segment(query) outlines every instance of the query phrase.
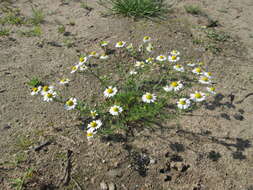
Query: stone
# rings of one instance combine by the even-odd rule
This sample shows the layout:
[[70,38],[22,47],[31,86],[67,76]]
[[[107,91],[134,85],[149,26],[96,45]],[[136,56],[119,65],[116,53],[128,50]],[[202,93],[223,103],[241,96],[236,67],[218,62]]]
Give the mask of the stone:
[[4,124],[3,126],[3,130],[7,130],[11,128],[12,127],[8,124]]
[[103,180],[100,184],[100,189],[103,190],[108,190],[108,186],[107,185]]
[[110,183],[108,184],[109,190],[116,190],[116,185],[114,183]]
[[114,178],[115,177],[120,177],[122,175],[120,170],[114,169],[107,172],[109,173],[107,173],[110,177]]
[[150,159],[150,164],[155,164],[156,162],[156,160],[154,159]]

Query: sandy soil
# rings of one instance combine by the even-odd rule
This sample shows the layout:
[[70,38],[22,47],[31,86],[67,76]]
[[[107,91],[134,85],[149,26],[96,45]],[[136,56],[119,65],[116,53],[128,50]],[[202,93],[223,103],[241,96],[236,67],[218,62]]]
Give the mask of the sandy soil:
[[[43,34],[38,37],[26,37],[20,35],[20,30],[29,30],[32,26],[24,25],[20,26],[4,25],[12,30],[9,37],[4,36],[0,37],[0,175],[0,189],[6,190],[15,189],[11,185],[14,179],[21,178],[26,175],[29,168],[33,170],[33,175],[24,186],[24,189],[44,190],[49,189],[87,189],[91,190],[99,189],[102,182],[108,184],[113,183],[117,189],[130,190],[253,190],[253,150],[252,146],[253,134],[253,23],[253,2],[249,0],[240,1],[232,0],[222,0],[188,1],[184,0],[177,2],[166,20],[157,22],[149,20],[134,20],[117,16],[105,15],[105,9],[93,1],[88,3],[90,10],[82,8],[80,1],[40,0],[28,1],[18,0],[12,2],[10,6],[21,9],[21,15],[30,16],[32,6],[43,10],[45,14],[45,22],[41,24]],[[88,143],[76,113],[64,111],[58,103],[49,104],[43,103],[40,99],[31,97],[27,83],[31,77],[36,76],[48,83],[56,85],[67,95],[76,94],[79,99],[91,98],[94,93],[100,93],[100,89],[96,82],[90,78],[77,76],[73,78],[68,88],[58,86],[57,81],[64,76],[70,76],[69,72],[70,68],[77,60],[81,53],[93,50],[101,51],[97,45],[102,40],[108,40],[114,42],[121,40],[139,42],[144,35],[150,35],[161,46],[160,50],[165,52],[169,49],[176,47],[179,51],[185,53],[183,58],[202,59],[207,65],[207,69],[215,74],[219,94],[210,102],[191,114],[186,115],[176,120],[163,122],[152,131],[147,129],[137,130],[131,136],[123,133],[103,139],[96,139],[92,144]],[[186,13],[183,7],[189,4],[198,4],[207,15],[220,23],[217,27],[205,29],[201,26],[208,24],[207,16],[194,16]],[[63,184],[64,170],[68,161],[68,153],[72,152],[70,157],[71,169],[71,179],[67,186]],[[220,34],[225,34],[229,36],[224,42],[208,37],[206,31],[210,29]],[[34,151],[34,147],[49,140],[51,144],[44,147],[39,151]],[[59,25],[64,25],[69,33],[61,34],[57,32]],[[0,2],[1,9],[5,6],[6,2]],[[197,43],[196,39],[203,39]],[[207,44],[214,44],[211,48]],[[5,13],[0,13],[1,18]]]

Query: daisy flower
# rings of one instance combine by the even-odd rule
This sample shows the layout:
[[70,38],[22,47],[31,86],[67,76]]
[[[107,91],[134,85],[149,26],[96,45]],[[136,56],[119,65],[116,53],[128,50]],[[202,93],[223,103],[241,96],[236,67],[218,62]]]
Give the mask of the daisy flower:
[[44,95],[50,92],[53,92],[54,88],[53,86],[43,86],[41,90],[41,95]]
[[117,91],[117,88],[115,87],[109,86],[104,92],[104,96],[108,98],[110,97],[114,97],[112,96],[116,95]]
[[100,44],[103,48],[104,47],[108,45],[109,43],[109,41],[101,41]]
[[133,70],[129,72],[131,76],[132,75],[136,75],[137,73],[137,71]]
[[142,96],[142,101],[146,103],[150,103],[155,102],[156,98],[156,95],[152,94],[147,92],[147,93]]
[[154,60],[155,59],[150,57],[144,61],[146,61],[146,63],[151,64],[152,64]]
[[109,56],[105,54],[103,54],[100,56],[100,60],[101,59],[105,60],[109,58]]
[[70,110],[75,109],[75,108],[77,104],[77,99],[75,98],[71,98],[67,101],[66,102],[64,106],[64,107],[66,110]]
[[216,91],[215,87],[208,87],[206,88],[208,92],[212,94],[216,94],[216,93],[215,89]]
[[209,78],[213,78],[213,74],[210,72],[203,72],[203,75]]
[[117,114],[118,116],[120,112],[121,113],[123,111],[122,107],[115,105],[111,107],[109,111],[110,114],[116,116]]
[[60,80],[59,84],[64,85],[69,83],[70,81],[70,79],[66,78],[64,78]]
[[52,102],[56,96],[57,95],[56,92],[52,92],[54,91],[50,92],[49,92],[43,95],[43,100],[47,102]]
[[206,96],[206,94],[199,91],[195,91],[195,93],[194,94],[190,94],[191,99],[196,102],[200,102],[205,100]]
[[192,70],[192,71],[194,74],[201,75],[202,73],[202,69],[199,67],[197,67]]
[[96,51],[92,51],[91,53],[90,51],[89,57],[99,57],[99,55]]
[[177,56],[180,55],[180,52],[176,50],[173,50],[169,53],[173,56]]
[[184,72],[184,67],[182,65],[176,64],[178,65],[173,66],[174,70],[181,72]]
[[93,119],[95,119],[98,114],[97,114],[96,110],[92,110],[91,112],[90,110],[90,114]]
[[131,51],[135,48],[133,48],[133,44],[131,42],[126,48],[127,50]]
[[79,65],[75,65],[71,67],[71,73],[75,73],[78,69]]
[[168,57],[169,62],[173,62],[172,63],[176,62],[180,60],[180,57],[173,55],[169,56]]
[[150,42],[146,48],[147,51],[151,53],[152,51],[153,53],[153,49],[154,49],[152,44]]
[[163,55],[158,55],[160,56],[157,56],[156,60],[161,61],[165,61],[166,59],[167,58]]
[[151,37],[147,36],[144,36],[143,41],[145,43],[151,41]]
[[193,67],[197,64],[194,63],[188,63],[187,66]]
[[91,140],[97,132],[95,129],[91,128],[87,130],[87,135],[86,133],[87,139],[87,140]]
[[78,66],[82,65],[88,61],[88,58],[86,57],[80,57],[78,65],[80,65]]
[[80,71],[84,71],[88,69],[89,68],[85,65],[82,65],[79,67]]
[[202,84],[211,84],[211,82],[210,78],[209,78],[205,76],[201,76],[199,79],[199,82]]
[[180,109],[186,109],[190,107],[191,103],[189,99],[185,98],[183,98],[179,99],[179,101],[177,103],[177,107]]
[[145,66],[145,62],[141,61],[136,61],[135,67],[144,67]]
[[164,87],[164,89],[166,92],[173,91],[178,91],[183,88],[183,84],[179,81],[176,82],[175,80],[173,83],[172,81],[168,87],[168,85]]
[[88,128],[91,129],[97,129],[101,127],[102,125],[102,124],[101,120],[94,120],[88,124]]
[[120,41],[116,43],[115,47],[120,48],[124,47],[126,44],[126,42],[124,41]]
[[42,88],[43,87],[40,86],[32,88],[31,96],[32,94],[32,96],[37,95],[39,94]]

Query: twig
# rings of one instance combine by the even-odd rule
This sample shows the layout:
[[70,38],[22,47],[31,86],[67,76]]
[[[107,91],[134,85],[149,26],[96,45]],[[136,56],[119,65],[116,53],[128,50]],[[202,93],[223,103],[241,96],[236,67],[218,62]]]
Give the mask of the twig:
[[82,188],[76,180],[72,177],[71,178],[75,184],[78,189],[79,190],[84,190]]
[[67,153],[66,168],[65,166],[64,175],[62,181],[63,185],[66,185],[64,186],[68,185],[69,182],[71,177],[70,178],[71,168],[71,161],[72,153],[74,153],[70,150],[68,150]]
[[38,151],[42,149],[42,148],[51,144],[53,142],[49,141],[47,141],[39,145],[34,147],[33,149],[34,151]]
[[2,93],[6,91],[6,89],[2,89],[1,91],[0,89],[0,93]]
[[253,95],[253,93],[247,93],[249,94],[245,95],[246,96],[242,99],[234,103],[238,104],[242,103],[244,100],[248,98],[248,97]]

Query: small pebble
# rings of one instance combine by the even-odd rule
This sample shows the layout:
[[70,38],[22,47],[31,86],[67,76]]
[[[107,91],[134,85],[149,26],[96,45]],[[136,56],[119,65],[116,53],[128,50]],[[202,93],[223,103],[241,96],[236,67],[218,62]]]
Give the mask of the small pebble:
[[108,186],[107,185],[103,180],[100,184],[100,189],[103,190],[108,190]]
[[12,127],[8,124],[6,124],[3,126],[3,130],[7,130],[11,128]]
[[241,121],[245,118],[241,115],[236,113],[235,115],[234,113],[234,118],[237,120]]
[[155,164],[156,162],[156,160],[154,159],[150,159],[150,164]]
[[108,188],[109,186],[109,190],[116,190],[116,185],[113,183],[109,183]]

